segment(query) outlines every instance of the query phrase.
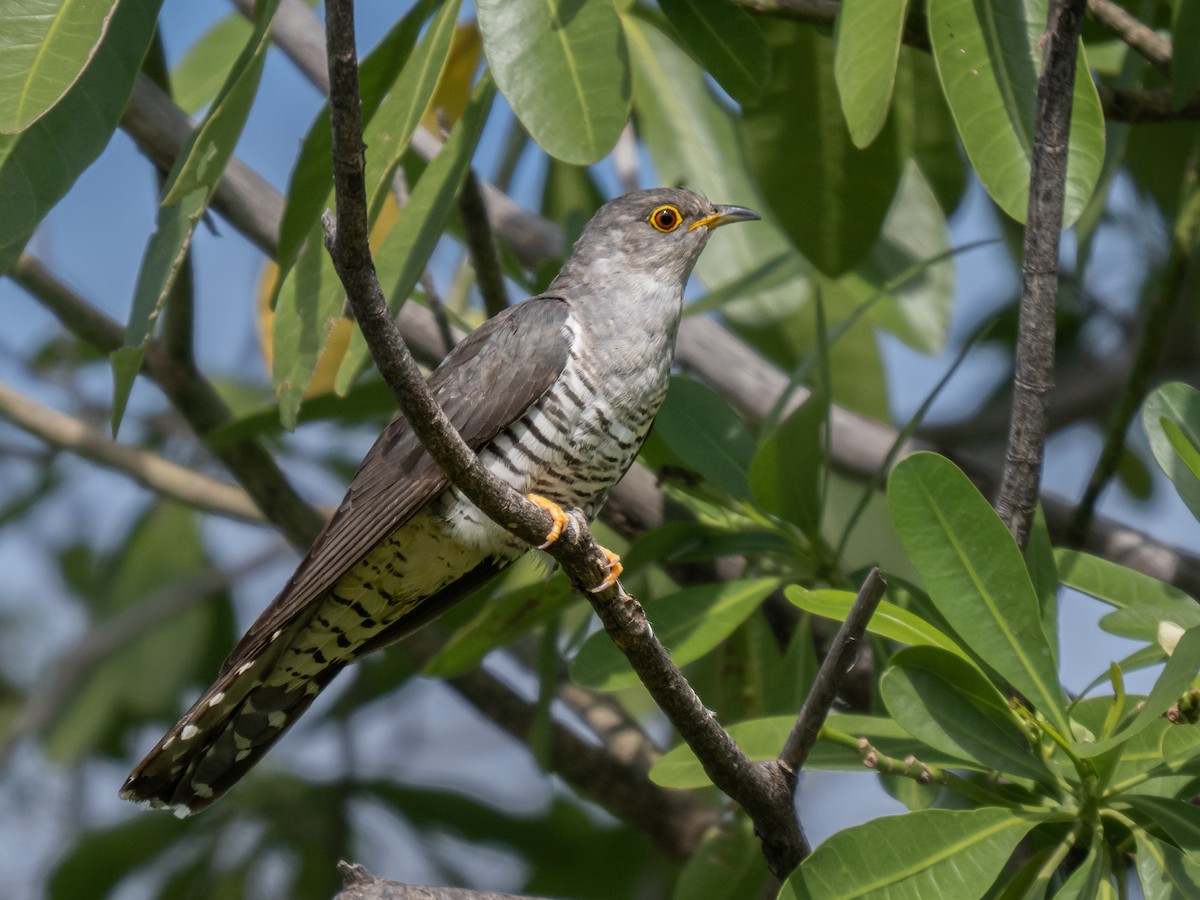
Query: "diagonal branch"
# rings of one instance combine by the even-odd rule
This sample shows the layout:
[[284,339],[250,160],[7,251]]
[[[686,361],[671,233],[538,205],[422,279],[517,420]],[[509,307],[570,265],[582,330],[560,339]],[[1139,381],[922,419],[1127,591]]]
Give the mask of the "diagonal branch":
[[858,645],[872,616],[883,598],[886,586],[878,568],[872,568],[864,581],[845,621],[839,629],[824,659],[793,728],[779,756],[779,762],[794,772],[800,772],[832,707],[842,681],[852,666],[858,653]]
[[1039,78],[1021,288],[1012,411],[1004,472],[995,506],[1022,550],[1025,546],[1037,504],[1046,432],[1046,397],[1052,387],[1055,343],[1055,316],[1059,269],[1059,252],[1076,57],[1086,0],[1054,0],[1050,10],[1043,69]]
[[105,467],[128,475],[144,487],[197,509],[259,524],[266,523],[262,513],[246,493],[234,485],[212,479],[146,451],[116,443],[99,430],[91,428],[81,420],[40,405],[5,385],[0,384],[0,417],[54,446],[65,449]]
[[1163,37],[1112,0],[1088,0],[1088,8],[1092,15],[1102,26],[1120,39],[1166,75],[1170,75],[1173,56],[1173,49],[1171,41]]
[[[494,521],[535,547],[551,529],[550,516],[490,473],[465,444],[439,408],[395,328],[376,277],[368,243],[367,206],[364,185],[364,155],[352,0],[331,0],[326,5],[327,52],[330,72],[333,166],[338,215],[335,228],[332,216],[326,215],[326,242],[371,352],[416,435],[458,489]],[[639,604],[617,584],[600,592],[585,591],[606,629],[626,656],[655,701],[699,757],[713,782],[747,810],[762,837],[768,863],[778,875],[786,875],[808,850],[791,802],[794,784],[779,767],[757,766],[749,760],[716,722],[653,635]],[[553,543],[549,551],[577,587],[602,583],[609,569],[582,516],[574,516],[570,535]]]

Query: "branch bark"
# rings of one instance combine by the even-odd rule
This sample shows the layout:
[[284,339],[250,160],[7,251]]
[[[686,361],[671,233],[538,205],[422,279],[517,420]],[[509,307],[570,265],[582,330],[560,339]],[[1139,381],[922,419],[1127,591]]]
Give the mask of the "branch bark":
[[1076,57],[1086,0],[1054,0],[1050,9],[1043,68],[1039,79],[1021,287],[1012,412],[1005,465],[996,507],[1020,547],[1024,549],[1038,500],[1046,431],[1046,397],[1053,385],[1056,301],[1058,288],[1059,252]]
[[333,900],[538,900],[538,898],[485,891],[404,884],[371,875],[363,866],[342,861],[338,863],[338,869],[343,878],[343,889]]
[[[338,221],[326,214],[326,242],[371,352],[415,433],[455,486],[491,519],[534,547],[552,530],[550,516],[486,470],[450,424],[438,406],[394,326],[375,274],[369,248],[360,103],[352,0],[329,0],[326,5],[327,54],[329,59],[333,165]],[[755,822],[769,866],[782,878],[809,851],[791,801],[794,783],[779,766],[753,764],[715,721],[653,634],[638,603],[618,583],[597,593],[587,587],[604,581],[609,567],[581,515],[573,515],[570,531],[548,549],[576,587],[583,590],[604,625],[660,708],[694,751],[715,784],[744,807]]]

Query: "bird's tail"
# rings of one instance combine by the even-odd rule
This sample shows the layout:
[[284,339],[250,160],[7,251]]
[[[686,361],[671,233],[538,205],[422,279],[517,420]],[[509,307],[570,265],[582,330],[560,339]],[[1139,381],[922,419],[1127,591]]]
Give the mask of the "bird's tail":
[[207,807],[249,771],[344,666],[338,661],[310,674],[308,678],[281,677],[268,654],[226,670],[182,718],[145,757],[122,786],[120,797],[134,802],[147,801],[153,808],[172,807],[178,816],[186,816]]

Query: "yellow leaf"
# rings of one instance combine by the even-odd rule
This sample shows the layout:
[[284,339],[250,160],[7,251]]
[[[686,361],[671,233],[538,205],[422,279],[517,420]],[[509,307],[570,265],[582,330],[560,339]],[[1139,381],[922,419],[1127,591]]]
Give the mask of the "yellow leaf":
[[421,120],[426,129],[437,135],[442,134],[443,126],[439,121],[439,109],[445,120],[445,128],[452,127],[459,119],[469,100],[474,76],[482,57],[482,47],[477,22],[470,21],[457,24],[452,40],[449,57],[429,104]]

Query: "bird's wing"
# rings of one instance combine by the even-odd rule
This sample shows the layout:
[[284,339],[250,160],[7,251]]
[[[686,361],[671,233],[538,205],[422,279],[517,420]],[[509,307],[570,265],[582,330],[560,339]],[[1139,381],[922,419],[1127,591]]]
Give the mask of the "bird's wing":
[[[248,631],[223,664],[222,673],[256,656],[276,630],[296,623],[316,600],[368,552],[446,488],[449,480],[423,447],[406,420],[402,416],[391,423],[368,452],[338,508],[286,585]],[[473,451],[479,449],[522,415],[541,398],[563,371],[569,354],[568,307],[562,298],[542,295],[530,299],[490,319],[460,343],[430,377],[428,385],[449,419]]]

